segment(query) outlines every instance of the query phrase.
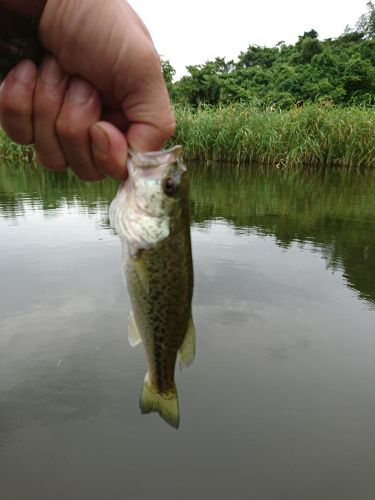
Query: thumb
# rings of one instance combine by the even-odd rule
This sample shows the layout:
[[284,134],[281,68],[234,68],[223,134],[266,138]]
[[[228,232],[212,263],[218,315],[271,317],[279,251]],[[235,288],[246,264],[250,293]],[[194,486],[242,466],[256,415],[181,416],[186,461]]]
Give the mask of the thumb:
[[[120,103],[125,119],[128,124],[126,135],[128,146],[135,151],[153,151],[161,149],[174,133],[176,125],[167,89],[163,77],[159,56],[152,46],[148,56],[142,56],[139,49],[133,54],[139,56],[137,67],[127,81],[127,86],[125,96]],[[121,72],[121,65],[117,67]],[[123,62],[129,64],[129,61]]]
[[165,144],[173,134],[175,130],[175,123],[174,118],[170,120],[171,121],[160,128],[150,123],[132,123],[129,128],[126,134],[126,137],[129,148],[136,152],[156,151],[162,149]]

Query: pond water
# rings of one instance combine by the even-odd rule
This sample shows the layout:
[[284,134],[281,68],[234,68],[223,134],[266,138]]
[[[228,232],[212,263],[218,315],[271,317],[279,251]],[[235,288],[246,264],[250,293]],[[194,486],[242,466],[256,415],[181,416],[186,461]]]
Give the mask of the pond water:
[[85,184],[66,174],[53,174],[28,166],[2,164],[0,170],[0,498],[6,500],[186,500],[196,499],[313,500],[374,500],[375,492],[375,173],[305,171],[300,173],[221,166],[191,168],[192,190],[192,238],[195,269],[194,315],[197,333],[197,356],[192,366],[176,373],[181,413],[181,426],[177,432],[155,415],[141,416],[137,402],[146,367],[142,346],[131,348],[127,341],[128,296],[120,272],[120,242],[108,226],[107,209],[116,189],[115,183]]

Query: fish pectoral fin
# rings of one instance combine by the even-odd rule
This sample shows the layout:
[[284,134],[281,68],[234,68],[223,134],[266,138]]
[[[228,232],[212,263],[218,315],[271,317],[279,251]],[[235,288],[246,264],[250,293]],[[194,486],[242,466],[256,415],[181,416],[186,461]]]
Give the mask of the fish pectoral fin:
[[149,292],[149,281],[147,272],[142,255],[140,255],[133,259],[134,263],[134,268],[141,283],[147,293]]
[[133,312],[131,311],[129,315],[128,322],[128,339],[130,346],[134,347],[135,346],[139,344],[142,340],[140,335],[139,330],[134,318]]
[[180,365],[186,367],[190,365],[193,361],[195,357],[195,351],[196,337],[195,330],[193,322],[192,315],[190,315],[189,321],[186,333],[182,344],[178,352],[179,356]]

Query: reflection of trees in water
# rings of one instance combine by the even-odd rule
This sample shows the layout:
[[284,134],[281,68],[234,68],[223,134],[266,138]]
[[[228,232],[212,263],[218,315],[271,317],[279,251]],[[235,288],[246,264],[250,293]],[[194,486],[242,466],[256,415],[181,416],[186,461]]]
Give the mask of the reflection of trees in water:
[[359,221],[349,220],[338,220],[328,217],[323,220],[317,220],[316,225],[304,224],[303,215],[301,220],[290,219],[275,221],[270,231],[269,220],[255,219],[253,225],[261,231],[275,236],[277,244],[284,247],[289,246],[294,241],[309,242],[318,248],[321,254],[327,262],[327,266],[333,269],[342,268],[348,285],[358,291],[361,297],[375,303],[375,218],[365,218]]
[[99,183],[86,183],[81,181],[70,172],[53,173],[29,164],[25,166],[5,164],[0,166],[0,211],[3,215],[16,217],[24,212],[26,206],[30,208],[36,207],[43,210],[53,210],[68,206],[85,208],[90,212],[99,207],[106,207],[109,199],[113,198],[116,188],[116,183],[109,179]]
[[[345,171],[310,171],[290,172],[286,171],[242,168],[221,165],[210,167],[197,166],[191,169],[192,187],[192,209],[193,221],[201,227],[209,226],[210,220],[221,218],[233,223],[237,231],[258,231],[263,234],[274,235],[279,246],[287,247],[294,241],[309,242],[318,247],[330,267],[342,266],[349,285],[356,289],[365,299],[375,302],[375,236],[375,172],[358,173]],[[99,183],[82,183],[70,172],[55,174],[32,166],[4,165],[0,167],[0,211],[3,216],[15,218],[23,213],[26,206],[50,211],[66,206],[78,206],[90,213],[101,209],[105,211],[116,190],[116,182],[109,180]]]
[[352,172],[307,171],[295,172],[255,169],[206,168],[197,175],[197,168],[193,173],[193,178],[199,175],[199,182],[193,183],[194,211],[194,220],[200,223],[212,219],[222,217],[233,223],[237,231],[243,232],[245,227],[250,232],[258,231],[262,234],[273,235],[279,246],[287,247],[293,242],[310,243],[317,247],[331,268],[342,267],[349,286],[357,290],[362,297],[375,303],[375,210],[375,172],[356,173]]

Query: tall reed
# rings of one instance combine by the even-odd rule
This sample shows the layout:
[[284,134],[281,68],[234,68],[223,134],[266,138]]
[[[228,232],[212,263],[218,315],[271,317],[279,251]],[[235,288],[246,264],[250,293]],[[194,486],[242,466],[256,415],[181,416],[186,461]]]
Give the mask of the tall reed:
[[255,163],[267,166],[288,167],[314,166],[375,167],[375,110],[358,107],[340,108],[315,104],[310,104],[302,107],[284,111],[264,110],[237,105],[215,108],[202,107],[195,110],[188,108],[176,108],[177,130],[172,142],[183,144],[186,158],[205,162],[216,161],[243,164]]

